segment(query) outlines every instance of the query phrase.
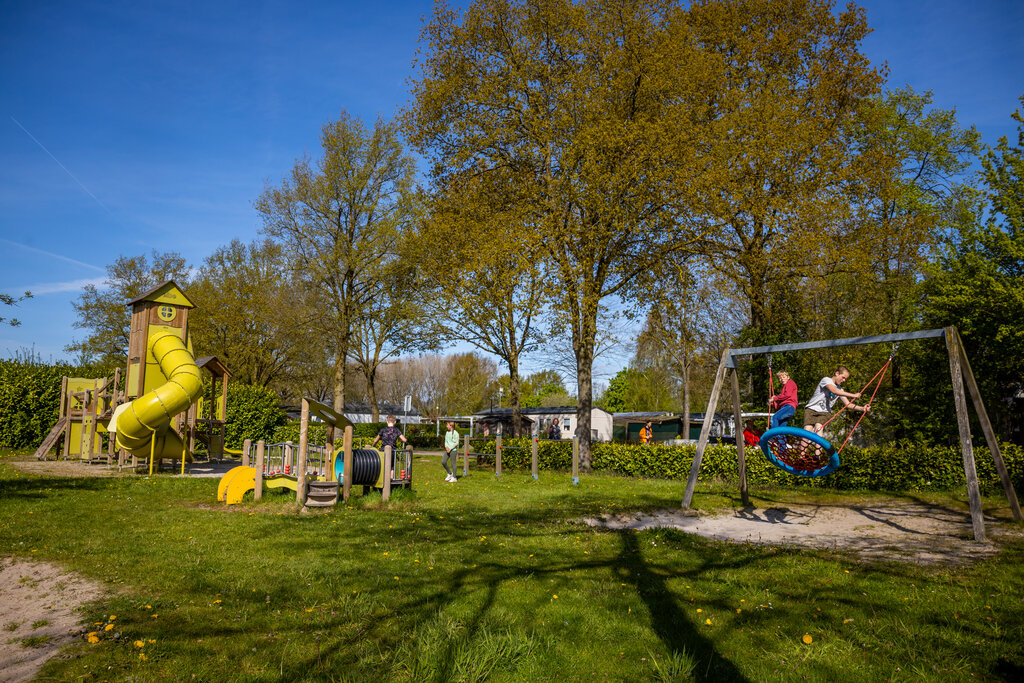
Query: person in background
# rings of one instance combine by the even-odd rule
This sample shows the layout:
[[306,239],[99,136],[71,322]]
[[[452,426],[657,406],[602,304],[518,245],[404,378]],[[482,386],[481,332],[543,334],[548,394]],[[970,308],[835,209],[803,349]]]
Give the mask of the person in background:
[[459,434],[455,428],[455,423],[452,421],[448,421],[444,445],[445,453],[442,459],[442,465],[446,472],[445,482],[456,483],[457,479],[455,472],[455,465],[457,458],[459,442]]
[[797,385],[791,378],[788,371],[781,370],[776,373],[780,383],[779,393],[769,398],[769,403],[775,410],[770,419],[769,428],[774,429],[781,426],[787,426],[790,419],[795,416],[798,401],[797,396]]
[[552,440],[559,440],[561,437],[561,433],[559,428],[557,419],[552,419],[551,423],[548,430],[548,438]]
[[398,439],[407,444],[407,439],[402,433],[400,429],[396,427],[397,419],[395,415],[388,415],[386,419],[387,426],[380,431],[371,444],[374,447],[379,441],[382,446],[391,446],[393,453],[396,449]]
[[745,444],[749,446],[758,446],[762,432],[755,427],[753,420],[746,420],[743,436]]
[[652,422],[648,421],[640,430],[640,438],[641,444],[645,445],[651,442],[653,435]]

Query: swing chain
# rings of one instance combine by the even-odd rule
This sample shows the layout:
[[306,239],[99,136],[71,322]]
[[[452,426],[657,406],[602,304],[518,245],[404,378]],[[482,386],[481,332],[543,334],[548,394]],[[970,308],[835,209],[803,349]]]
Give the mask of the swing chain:
[[892,344],[892,350],[890,356],[890,360],[894,359],[897,353],[897,352],[900,345],[899,341]]

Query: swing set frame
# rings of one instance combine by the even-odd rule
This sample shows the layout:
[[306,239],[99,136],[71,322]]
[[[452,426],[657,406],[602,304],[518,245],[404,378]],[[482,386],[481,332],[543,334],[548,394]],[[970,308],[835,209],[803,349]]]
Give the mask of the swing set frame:
[[[960,337],[957,327],[950,327],[912,332],[733,349],[726,348],[723,352],[709,400],[706,414],[713,414],[717,408],[720,394],[726,379],[730,380],[735,424],[740,425],[742,420],[736,358],[790,351],[840,347],[866,344],[895,343],[933,338],[944,338],[948,354],[959,434],[975,541],[986,541],[986,535],[965,393],[970,395],[1014,518],[1017,522],[1024,521],[1018,500]],[[705,450],[709,439],[711,420],[702,427],[682,503],[683,510],[690,508]],[[750,506],[746,474],[744,440],[736,438],[738,472],[742,504],[746,507]]]

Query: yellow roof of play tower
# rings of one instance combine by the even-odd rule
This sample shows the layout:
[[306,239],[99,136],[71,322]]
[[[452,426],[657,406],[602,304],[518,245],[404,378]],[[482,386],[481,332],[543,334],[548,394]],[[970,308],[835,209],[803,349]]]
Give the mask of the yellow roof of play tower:
[[195,308],[195,304],[192,303],[176,283],[172,280],[168,280],[146,292],[126,304],[130,306],[143,301],[149,301],[180,306],[188,308]]

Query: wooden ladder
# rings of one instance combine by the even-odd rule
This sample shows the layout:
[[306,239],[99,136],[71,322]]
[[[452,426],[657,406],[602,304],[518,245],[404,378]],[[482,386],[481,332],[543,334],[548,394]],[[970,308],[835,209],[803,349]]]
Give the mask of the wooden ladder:
[[36,459],[45,460],[48,452],[54,445],[67,426],[68,420],[66,416],[59,419],[47,435],[42,443],[35,452]]

